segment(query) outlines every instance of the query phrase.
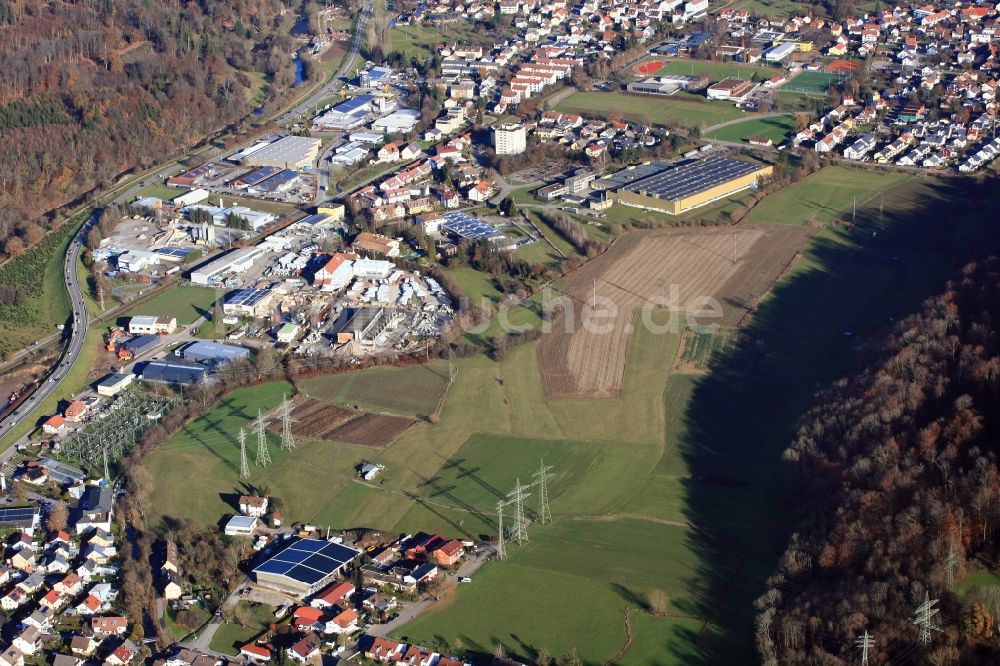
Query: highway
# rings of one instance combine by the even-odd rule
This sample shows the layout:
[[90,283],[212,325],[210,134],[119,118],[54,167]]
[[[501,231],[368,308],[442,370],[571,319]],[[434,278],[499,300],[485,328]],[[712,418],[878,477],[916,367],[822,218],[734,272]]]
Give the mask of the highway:
[[67,328],[70,338],[65,351],[59,362],[39,387],[7,418],[0,425],[0,437],[5,436],[25,419],[30,417],[37,406],[58,388],[67,371],[75,364],[81,353],[89,324],[89,317],[81,288],[77,271],[77,261],[85,239],[95,221],[92,216],[81,228],[71,241],[64,260],[64,275],[72,306],[72,315]]

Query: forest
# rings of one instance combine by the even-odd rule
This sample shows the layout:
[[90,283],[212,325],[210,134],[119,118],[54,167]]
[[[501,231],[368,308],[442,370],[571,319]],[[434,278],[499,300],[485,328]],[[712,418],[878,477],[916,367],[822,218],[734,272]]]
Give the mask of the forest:
[[[253,104],[278,100],[295,83],[293,57],[296,46],[287,31],[302,0],[74,0],[68,1],[0,0],[0,132],[5,150],[0,151],[0,235],[4,256],[16,255],[38,242],[44,233],[60,222],[52,211],[97,187],[110,185],[123,172],[156,164],[223,128],[235,125],[249,116]],[[267,79],[266,96],[253,101],[260,76]]]
[[[878,637],[868,657],[875,663],[984,664],[1000,662],[1000,586],[960,584],[971,572],[996,570],[1000,537],[1000,470],[998,466],[1000,411],[1000,261],[996,257],[967,265],[942,294],[926,301],[920,312],[902,321],[874,352],[874,361],[860,375],[840,381],[818,396],[817,404],[803,419],[795,441],[783,454],[799,494],[789,502],[801,508],[795,530],[765,593],[757,600],[756,644],[765,664],[857,664],[856,640],[865,630]],[[928,644],[920,645],[913,613],[926,599],[937,600]]]

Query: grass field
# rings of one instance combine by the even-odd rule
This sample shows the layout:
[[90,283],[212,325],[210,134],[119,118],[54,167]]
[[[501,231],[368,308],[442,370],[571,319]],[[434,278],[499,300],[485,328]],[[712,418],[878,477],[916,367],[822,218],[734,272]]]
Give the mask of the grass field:
[[210,650],[232,656],[239,655],[241,646],[253,640],[257,635],[262,632],[258,629],[244,627],[238,624],[227,623],[219,626],[210,643]]
[[790,93],[799,93],[817,95],[826,93],[833,84],[838,82],[844,78],[843,75],[816,71],[803,71],[788,81],[779,88],[780,91]]
[[34,341],[57,332],[55,326],[66,322],[70,312],[70,305],[67,291],[64,284],[62,258],[66,252],[72,235],[80,221],[66,221],[59,230],[51,234],[26,253],[0,267],[0,285],[17,290],[18,298],[10,304],[0,306],[0,359],[12,352],[22,349]]
[[878,197],[880,192],[888,190],[911,178],[907,175],[895,173],[878,173],[868,169],[854,169],[838,166],[831,166],[823,169],[761,201],[751,212],[749,218],[753,221],[786,224],[804,224],[809,223],[828,224],[837,219],[849,219],[855,199],[860,207],[874,197]]
[[384,367],[374,368],[362,373],[346,373],[316,377],[304,380],[298,385],[305,395],[334,403],[393,413],[407,416],[424,417],[435,411],[447,385],[447,361],[434,361],[429,364],[402,368]]
[[665,65],[656,72],[656,76],[671,74],[690,76],[699,76],[704,75],[714,79],[720,79],[732,77],[750,80],[756,75],[759,80],[766,80],[771,78],[780,70],[770,67],[749,65],[731,62],[713,62],[689,59],[672,59],[666,61]]
[[124,313],[123,317],[142,315],[175,317],[179,325],[184,326],[189,325],[202,316],[210,317],[216,300],[224,295],[224,291],[203,287],[177,285],[155,296],[148,301]]
[[441,28],[417,25],[399,25],[394,27],[390,34],[390,45],[386,52],[399,52],[417,58],[425,58],[432,55],[432,46],[444,42],[474,43],[482,40],[471,24],[464,21]]
[[483,302],[495,303],[500,300],[501,294],[494,284],[491,276],[486,273],[467,267],[461,267],[450,270],[449,274],[464,297],[468,299],[471,306],[479,307]]
[[[976,253],[997,249],[990,209],[972,204],[998,195],[957,179],[937,181],[912,180],[886,191],[882,225],[878,225],[878,206],[860,205],[856,228],[825,227],[761,304],[737,341],[703,373],[671,372],[679,353],[700,364],[707,354],[684,347],[680,333],[657,334],[640,327],[629,338],[621,394],[614,398],[550,400],[541,389],[537,343],[518,346],[498,363],[481,356],[461,359],[437,424],[420,423],[381,451],[302,441],[290,454],[271,447],[274,464],[264,470],[254,467],[251,481],[281,499],[288,520],[340,527],[364,526],[397,533],[421,530],[474,539],[495,533],[494,503],[519,479],[526,483],[542,458],[555,467],[550,489],[554,523],[529,525],[529,543],[511,547],[509,561],[488,563],[453,599],[396,632],[419,644],[487,656],[499,642],[513,656],[531,660],[542,647],[557,655],[575,646],[585,663],[605,663],[624,645],[623,611],[632,607],[633,644],[618,663],[680,665],[753,663],[754,601],[785,544],[789,516],[780,457],[819,388],[858,369],[876,338],[942,286],[947,276]],[[240,488],[232,433],[262,407],[272,406],[289,387],[280,383],[237,391],[146,458],[155,484],[150,503],[159,516],[188,517],[212,526],[233,512],[231,498]],[[652,587],[663,588],[671,598],[671,616],[658,619],[641,610]],[[355,480],[352,466],[362,457],[386,466],[378,485]],[[400,380],[395,391],[405,398],[415,384]],[[846,200],[839,196],[826,204],[833,209]],[[529,515],[535,511],[535,495],[527,503]]]
[[705,135],[708,138],[724,141],[739,142],[744,142],[753,137],[770,138],[777,145],[783,142],[794,130],[794,119],[790,116],[773,116],[765,118],[753,118],[718,129]]
[[697,101],[690,98],[680,99],[675,97],[659,98],[628,95],[621,93],[589,92],[576,92],[555,106],[557,111],[580,114],[589,117],[607,118],[616,117],[629,121],[690,128],[695,127],[706,127],[745,116],[746,112],[736,108],[732,104],[721,102]]

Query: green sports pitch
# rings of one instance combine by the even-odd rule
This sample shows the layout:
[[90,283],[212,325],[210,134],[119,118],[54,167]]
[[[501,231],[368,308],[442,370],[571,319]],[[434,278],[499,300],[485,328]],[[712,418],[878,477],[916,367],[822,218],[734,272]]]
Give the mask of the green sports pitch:
[[780,88],[781,92],[801,93],[810,94],[825,94],[831,86],[844,80],[848,75],[844,74],[813,71],[806,71],[800,73],[791,79]]

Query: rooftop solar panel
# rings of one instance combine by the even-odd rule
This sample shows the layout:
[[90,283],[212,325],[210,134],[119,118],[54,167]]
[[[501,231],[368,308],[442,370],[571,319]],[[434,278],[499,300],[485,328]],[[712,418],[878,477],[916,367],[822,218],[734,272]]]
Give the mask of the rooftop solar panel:
[[0,524],[30,524],[37,510],[36,507],[29,506],[27,507],[17,507],[0,509]]
[[654,173],[625,184],[621,189],[639,194],[666,200],[675,200],[682,199],[707,190],[727,181],[752,173],[760,169],[761,165],[720,157],[714,157],[679,166],[667,166]]
[[358,555],[359,551],[340,544],[314,539],[299,539],[255,568],[255,573],[261,573],[284,576],[310,586],[328,576]]

